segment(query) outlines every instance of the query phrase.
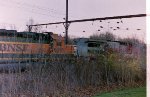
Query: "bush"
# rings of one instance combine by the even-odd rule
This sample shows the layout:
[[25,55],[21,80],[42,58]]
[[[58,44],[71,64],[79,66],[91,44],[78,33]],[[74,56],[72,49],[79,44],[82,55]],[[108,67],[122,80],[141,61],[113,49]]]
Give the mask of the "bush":
[[[64,96],[69,97],[69,96],[76,97],[82,97],[85,95],[91,95],[97,91],[102,90],[107,90],[107,91],[114,87],[121,86],[134,86],[138,84],[140,82],[145,82],[145,76],[146,74],[144,69],[140,66],[141,61],[135,58],[131,57],[127,57],[116,52],[101,52],[103,53],[97,55],[93,60],[90,60],[90,58],[80,58],[76,59],[75,57],[70,58],[66,58],[70,61],[63,60],[59,60],[61,61],[56,60],[44,62],[43,63],[39,62],[31,63],[28,67],[28,68],[25,72],[11,73],[11,72],[6,75],[7,74],[1,74],[2,78],[1,76],[0,82],[2,82],[2,94],[6,93],[11,94],[11,97],[15,97],[18,95],[23,94],[28,96],[41,97],[45,95],[57,97],[56,96],[62,97],[60,96]],[[6,97],[3,95],[1,95],[1,97]],[[100,89],[97,88],[99,87]]]

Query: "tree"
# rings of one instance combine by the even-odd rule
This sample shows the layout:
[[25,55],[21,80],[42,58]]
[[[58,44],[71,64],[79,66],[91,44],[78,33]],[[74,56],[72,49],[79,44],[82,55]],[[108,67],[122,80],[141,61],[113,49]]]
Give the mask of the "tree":
[[[42,32],[43,30],[42,31],[42,26],[35,26],[30,28],[31,32]],[[31,17],[27,23],[27,27],[26,31],[29,31],[29,25],[34,25],[35,23],[35,22]]]
[[103,34],[94,34],[91,36],[89,37],[92,39],[98,39],[105,40],[109,40],[113,41],[117,39],[116,38],[115,35],[111,34],[113,33],[107,32]]

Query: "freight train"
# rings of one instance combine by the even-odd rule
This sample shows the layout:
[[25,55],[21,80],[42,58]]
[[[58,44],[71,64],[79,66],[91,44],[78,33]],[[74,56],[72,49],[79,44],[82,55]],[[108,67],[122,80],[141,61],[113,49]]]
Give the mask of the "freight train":
[[138,56],[140,55],[140,48],[128,43],[117,41],[96,40],[87,38],[83,38],[75,39],[74,42],[75,45],[66,45],[65,42],[65,38],[60,35],[49,32],[38,33],[34,32],[18,32],[15,30],[10,30],[0,29],[0,68],[5,66],[9,64],[15,66],[14,64],[22,63],[23,65],[27,63],[28,62],[42,62],[46,60],[50,61],[53,59],[74,58],[74,56],[76,57],[80,57],[89,58],[101,53],[102,51],[113,50],[125,55],[129,55]]

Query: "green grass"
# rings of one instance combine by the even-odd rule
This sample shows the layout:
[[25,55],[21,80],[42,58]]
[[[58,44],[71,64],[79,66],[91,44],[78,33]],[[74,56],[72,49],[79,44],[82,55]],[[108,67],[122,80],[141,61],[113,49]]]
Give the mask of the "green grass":
[[108,93],[103,93],[93,97],[146,97],[146,87],[140,87],[138,88],[134,88],[130,89],[120,90]]

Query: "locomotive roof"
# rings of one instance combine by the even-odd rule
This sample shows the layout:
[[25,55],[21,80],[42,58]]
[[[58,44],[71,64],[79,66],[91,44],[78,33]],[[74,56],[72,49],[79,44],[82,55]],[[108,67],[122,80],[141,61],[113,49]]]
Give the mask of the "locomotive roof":
[[98,39],[100,40],[96,39],[84,38],[78,38],[74,40],[75,44],[79,42],[86,43],[92,43],[90,42],[95,43],[113,43],[111,42],[119,43],[121,45],[133,45],[131,43],[120,41],[114,41],[108,40],[104,40]]
[[52,32],[42,32],[44,33],[31,32],[23,31],[25,32],[17,32],[17,30],[12,30],[0,29],[0,35],[7,35],[11,36],[12,35],[17,35],[17,34],[21,35],[19,34],[24,35],[44,35],[50,33],[51,36]]

